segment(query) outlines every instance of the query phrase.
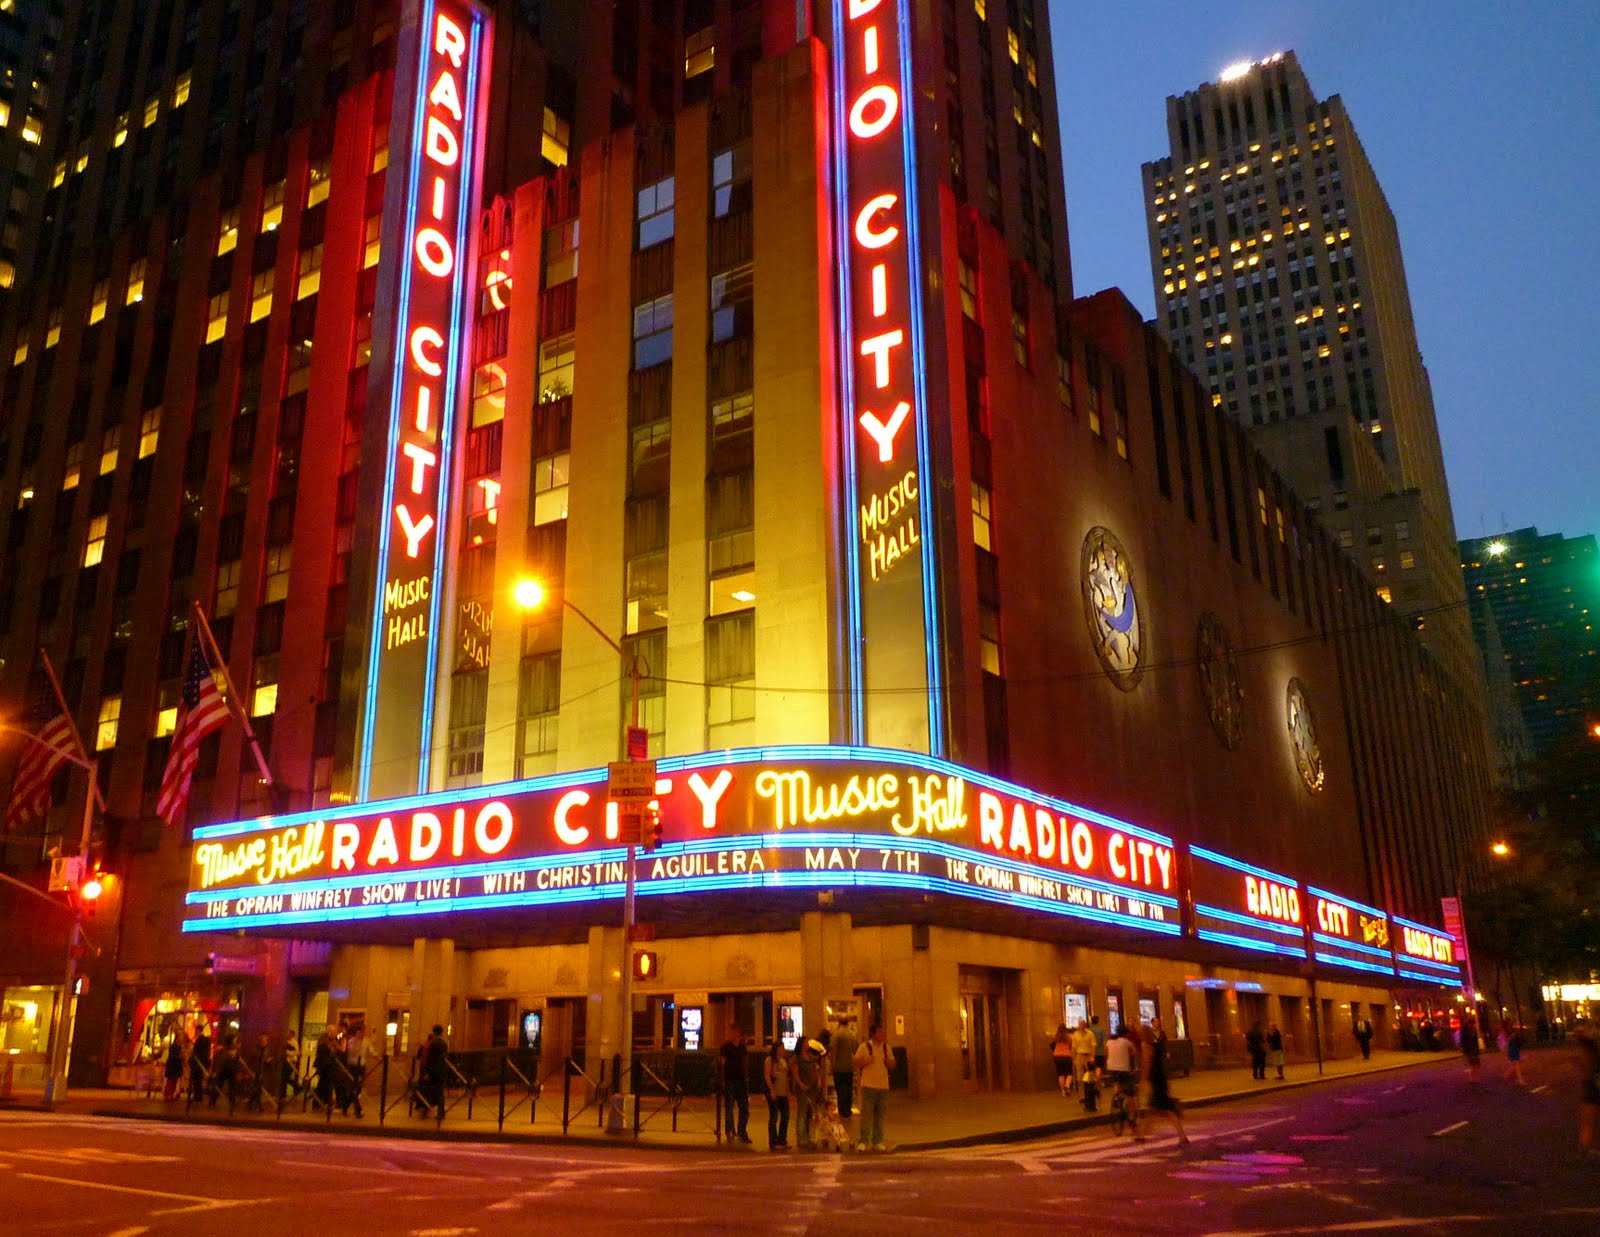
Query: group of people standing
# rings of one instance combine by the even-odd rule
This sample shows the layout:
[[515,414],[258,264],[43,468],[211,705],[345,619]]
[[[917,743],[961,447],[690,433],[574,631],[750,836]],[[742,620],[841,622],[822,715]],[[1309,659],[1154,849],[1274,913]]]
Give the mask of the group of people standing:
[[1286,1063],[1283,1032],[1274,1021],[1263,1031],[1260,1023],[1256,1021],[1245,1034],[1246,1048],[1249,1056],[1253,1080],[1266,1081],[1266,1070],[1269,1063],[1276,1069],[1276,1080],[1284,1080]]
[[[855,1144],[858,1150],[885,1150],[884,1119],[895,1057],[882,1024],[874,1025],[865,1041],[859,1041],[849,1021],[841,1019],[833,1030],[823,1030],[816,1039],[799,1040],[792,1054],[780,1038],[774,1040],[760,1065],[760,1083],[767,1105],[769,1150],[788,1150],[792,1106],[795,1126],[795,1144],[800,1150],[847,1149],[851,1142],[848,1125],[859,1092],[862,1116]],[[746,1038],[736,1025],[730,1025],[719,1053],[725,1136],[729,1142],[751,1143],[748,1132],[750,1089],[750,1054]]]

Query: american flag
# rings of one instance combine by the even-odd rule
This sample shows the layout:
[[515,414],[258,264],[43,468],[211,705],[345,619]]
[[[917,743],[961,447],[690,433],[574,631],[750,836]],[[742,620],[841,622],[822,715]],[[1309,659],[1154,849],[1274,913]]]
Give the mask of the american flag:
[[62,763],[75,755],[75,733],[71,720],[47,693],[36,698],[32,720],[40,726],[36,733],[28,740],[12,780],[11,791],[4,818],[4,832],[10,832],[21,828],[48,811],[53,778]]
[[177,825],[185,811],[202,741],[227,721],[229,712],[197,635],[194,641],[182,693],[183,712],[176,725],[157,800],[157,815],[170,826]]

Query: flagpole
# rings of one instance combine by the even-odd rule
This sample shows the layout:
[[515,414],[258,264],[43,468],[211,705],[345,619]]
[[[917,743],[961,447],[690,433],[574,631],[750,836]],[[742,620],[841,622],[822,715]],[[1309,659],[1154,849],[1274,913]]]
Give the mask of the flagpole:
[[[82,905],[74,901],[72,930],[69,936],[61,994],[54,1007],[52,1018],[50,1075],[47,1081],[43,1105],[46,1111],[53,1111],[56,1104],[66,1098],[70,1040],[74,1032],[78,956],[84,937]],[[40,647],[40,657],[88,774],[89,787],[85,795],[78,853],[82,870],[86,871],[96,803],[105,812],[105,804],[98,785],[97,766],[91,761],[46,650]]]
[[[61,710],[66,719],[79,754],[78,764],[90,772],[90,791],[94,802],[102,812],[106,812],[106,805],[98,784],[97,765],[90,756],[79,731],[73,714],[66,701],[56,672],[45,648],[39,647],[40,658]],[[86,820],[80,853],[86,853],[89,839],[89,813],[85,813]]]
[[228,670],[226,659],[222,655],[203,611],[196,600],[190,603],[198,622],[197,636],[201,639],[211,664],[221,671],[227,691],[226,702],[234,716],[240,723],[262,781],[271,791],[275,786],[275,782]]

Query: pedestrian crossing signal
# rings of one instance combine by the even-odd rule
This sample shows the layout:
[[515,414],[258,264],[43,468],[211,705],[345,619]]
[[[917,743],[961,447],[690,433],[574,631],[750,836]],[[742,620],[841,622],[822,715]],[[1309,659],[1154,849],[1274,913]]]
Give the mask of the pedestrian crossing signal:
[[647,811],[643,818],[642,825],[642,841],[643,849],[647,852],[654,851],[662,845],[663,839],[663,825],[659,810],[652,809]]
[[645,981],[654,980],[658,973],[658,965],[657,954],[653,951],[637,950],[632,954],[632,970],[634,981]]

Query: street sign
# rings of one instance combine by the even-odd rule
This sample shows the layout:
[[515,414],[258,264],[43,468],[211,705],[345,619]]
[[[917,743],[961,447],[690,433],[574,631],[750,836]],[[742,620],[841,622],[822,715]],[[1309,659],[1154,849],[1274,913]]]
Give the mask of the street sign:
[[636,804],[624,802],[621,806],[618,823],[618,841],[625,845],[632,846],[640,845],[643,840],[643,816]]
[[634,923],[631,928],[630,939],[635,942],[651,942],[655,940],[655,925],[651,923]]
[[649,733],[647,728],[630,726],[627,730],[626,751],[630,761],[645,761],[648,757],[648,741]]
[[637,760],[635,761],[613,762],[608,765],[607,798],[612,801],[647,801],[656,797],[656,767],[654,761]]
[[83,856],[52,856],[48,890],[58,892],[76,888],[80,882],[83,868]]

